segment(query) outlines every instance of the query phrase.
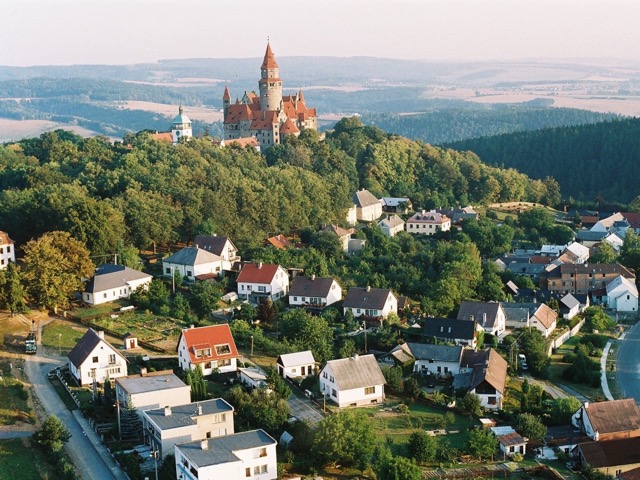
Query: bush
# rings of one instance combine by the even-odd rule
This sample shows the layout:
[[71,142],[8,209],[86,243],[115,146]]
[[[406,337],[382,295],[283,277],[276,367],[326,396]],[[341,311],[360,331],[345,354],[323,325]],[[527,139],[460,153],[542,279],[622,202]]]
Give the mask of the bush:
[[584,344],[590,344],[595,347],[601,349],[605,347],[609,337],[604,335],[594,334],[586,334],[580,338],[579,343]]

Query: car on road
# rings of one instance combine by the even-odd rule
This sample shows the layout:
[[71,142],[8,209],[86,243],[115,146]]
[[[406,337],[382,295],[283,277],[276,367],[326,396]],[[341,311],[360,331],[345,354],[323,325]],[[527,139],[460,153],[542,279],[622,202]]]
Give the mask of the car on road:
[[528,370],[528,365],[526,360],[526,356],[523,354],[519,354],[518,357],[521,369],[524,370]]

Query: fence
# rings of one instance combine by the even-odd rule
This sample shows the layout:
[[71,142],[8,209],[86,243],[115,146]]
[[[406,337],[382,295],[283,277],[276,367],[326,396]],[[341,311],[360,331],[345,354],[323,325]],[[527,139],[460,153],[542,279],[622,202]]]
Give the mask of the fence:
[[79,409],[80,407],[80,402],[75,393],[71,389],[64,378],[63,377],[63,373],[62,375],[61,369],[57,369],[56,372],[56,376],[67,391],[74,402],[77,406]]
[[585,323],[585,320],[583,319],[575,326],[570,330],[564,333],[555,339],[551,341],[549,345],[547,354],[550,356],[554,350],[558,348],[564,344],[568,340],[577,334]]

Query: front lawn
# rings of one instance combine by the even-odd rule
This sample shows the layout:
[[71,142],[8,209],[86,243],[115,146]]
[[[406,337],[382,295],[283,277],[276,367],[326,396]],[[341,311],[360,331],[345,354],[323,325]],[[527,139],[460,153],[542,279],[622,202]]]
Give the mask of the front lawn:
[[[0,425],[13,425],[19,421],[35,423],[35,417],[33,412],[29,407],[27,402],[28,398],[28,393],[22,382],[12,376],[12,370],[8,359],[3,359],[0,363]],[[14,369],[17,366],[13,365]]]
[[62,355],[67,355],[83,336],[89,328],[81,325],[76,326],[66,321],[61,321],[55,320],[44,327],[42,334],[42,346],[50,353]]
[[22,480],[40,480],[44,478],[57,478],[51,466],[46,461],[44,454],[39,449],[27,447],[31,440],[21,439],[0,440],[0,478],[5,479],[19,478]]

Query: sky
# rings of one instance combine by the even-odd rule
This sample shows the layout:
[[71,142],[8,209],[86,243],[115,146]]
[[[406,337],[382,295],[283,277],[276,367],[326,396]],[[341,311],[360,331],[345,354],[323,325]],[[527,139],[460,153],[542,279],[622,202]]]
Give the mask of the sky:
[[0,0],[2,19],[0,23],[0,65],[11,66],[91,64],[130,64],[182,58],[252,58],[262,56],[268,38],[276,56],[367,56],[408,59],[447,60],[488,60],[606,58],[640,60],[640,1],[633,0],[176,0]]

